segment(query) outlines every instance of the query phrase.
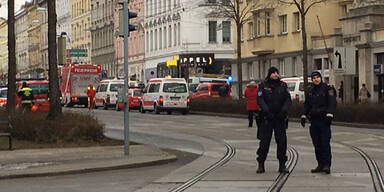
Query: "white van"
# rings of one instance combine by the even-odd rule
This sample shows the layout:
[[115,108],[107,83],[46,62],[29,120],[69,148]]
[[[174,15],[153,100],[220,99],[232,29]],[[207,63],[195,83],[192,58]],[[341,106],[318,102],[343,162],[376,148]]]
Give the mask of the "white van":
[[184,78],[155,78],[148,81],[147,85],[143,91],[143,95],[142,100],[140,106],[140,110],[143,114],[147,111],[153,111],[157,114],[165,110],[169,115],[174,111],[181,111],[183,115],[189,113],[189,93],[187,84]]
[[[304,81],[303,77],[291,77],[289,78],[285,78],[281,79],[282,81],[286,83],[292,100],[296,100],[300,102],[304,102],[305,101],[304,88]],[[308,82],[311,83],[311,78],[308,78]]]
[[123,88],[124,84],[124,80],[121,80],[116,79],[112,80],[102,80],[96,90],[95,103],[95,108],[99,107],[103,107],[104,109],[108,109],[108,107],[116,107],[118,90]]

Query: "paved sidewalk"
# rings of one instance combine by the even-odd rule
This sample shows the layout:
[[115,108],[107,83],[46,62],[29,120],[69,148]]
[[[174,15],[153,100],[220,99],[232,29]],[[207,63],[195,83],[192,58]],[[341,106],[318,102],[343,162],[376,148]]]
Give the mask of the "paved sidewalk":
[[33,149],[25,150],[0,151],[0,179],[39,176],[48,176],[75,173],[80,173],[105,170],[124,168],[140,167],[144,166],[155,165],[170,162],[176,160],[176,156],[168,153],[156,147],[147,145],[130,145],[130,153],[128,156],[124,155],[124,150],[123,146],[92,147],[72,148]]

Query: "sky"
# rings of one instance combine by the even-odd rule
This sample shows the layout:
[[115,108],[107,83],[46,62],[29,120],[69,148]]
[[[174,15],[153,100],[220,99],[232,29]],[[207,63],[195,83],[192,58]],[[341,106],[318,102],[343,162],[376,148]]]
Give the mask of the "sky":
[[[0,8],[0,17],[6,18],[7,20],[8,14],[8,0],[0,0],[1,7]],[[15,2],[15,14],[27,0],[14,0]]]

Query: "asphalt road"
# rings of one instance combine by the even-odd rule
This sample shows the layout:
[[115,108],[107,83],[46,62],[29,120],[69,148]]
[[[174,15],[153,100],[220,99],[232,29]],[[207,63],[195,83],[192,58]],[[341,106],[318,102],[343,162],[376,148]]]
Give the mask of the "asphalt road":
[[[145,192],[154,191],[158,192],[169,191],[186,182],[223,158],[227,151],[226,143],[235,148],[236,152],[231,160],[199,178],[199,180],[184,191],[202,192],[209,191],[234,191],[238,192],[253,191],[267,191],[279,175],[277,171],[278,165],[276,158],[276,146],[272,140],[268,159],[266,163],[266,173],[260,175],[255,173],[256,169],[255,152],[258,146],[258,140],[256,140],[256,128],[248,128],[247,119],[231,118],[215,116],[191,115],[183,115],[176,113],[169,115],[165,113],[158,115],[151,113],[143,114],[133,111],[130,114],[130,138],[134,141],[194,154],[191,158],[182,159],[173,165],[162,166],[152,173],[153,168],[149,168],[149,173],[154,176],[149,178],[145,172],[146,168],[93,173],[81,175],[69,175],[61,177],[20,179],[0,181],[0,187],[11,184],[9,190],[16,191],[25,186],[33,191],[52,191],[53,188],[38,188],[45,185],[56,186],[55,191],[64,191],[68,185],[71,191],[90,189],[102,191],[122,191],[129,186],[126,191]],[[281,191],[332,191],[336,192],[347,191],[374,191],[371,176],[364,159],[355,151],[344,144],[352,145],[361,149],[377,162],[378,167],[382,170],[384,169],[384,138],[384,130],[361,129],[337,126],[333,126],[332,143],[333,157],[332,174],[328,175],[320,174],[313,174],[308,171],[316,165],[316,163],[308,128],[302,128],[296,123],[290,123],[287,133],[289,146],[298,150],[298,161]],[[90,113],[106,125],[106,136],[123,139],[123,112],[118,112],[111,110],[95,110]],[[73,108],[76,112],[87,113],[86,109]],[[195,157],[199,157],[192,161]]]

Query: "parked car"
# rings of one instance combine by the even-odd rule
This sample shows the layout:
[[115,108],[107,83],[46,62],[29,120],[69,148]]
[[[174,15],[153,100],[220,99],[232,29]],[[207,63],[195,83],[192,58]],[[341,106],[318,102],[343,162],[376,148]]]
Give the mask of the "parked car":
[[7,89],[5,86],[4,88],[0,88],[0,107],[4,107],[6,105],[7,101]]
[[188,87],[185,79],[181,78],[156,78],[154,79],[150,79],[147,85],[143,91],[143,96],[142,100],[140,104],[140,110],[143,114],[147,111],[153,111],[157,114],[165,110],[169,115],[174,111],[181,111],[183,115],[189,113],[189,96]]
[[227,90],[226,97],[230,97],[231,91],[230,85],[228,83],[222,82],[205,82],[199,84],[196,89],[192,94],[192,99],[197,98],[211,98],[220,97],[220,96],[219,92],[220,88],[224,86],[226,89]]
[[[305,101],[304,88],[304,79],[301,77],[293,77],[289,78],[285,78],[281,79],[283,82],[287,83],[288,91],[289,89],[290,95],[292,100],[296,100],[300,102],[304,102]],[[311,79],[309,78],[308,77],[308,82],[311,83]]]
[[[140,103],[143,96],[143,92],[141,88],[129,88],[129,109],[139,109],[140,107]],[[125,108],[124,104],[123,99],[121,96],[122,91],[119,91],[117,98],[118,98],[116,108],[117,112],[118,111]]]

